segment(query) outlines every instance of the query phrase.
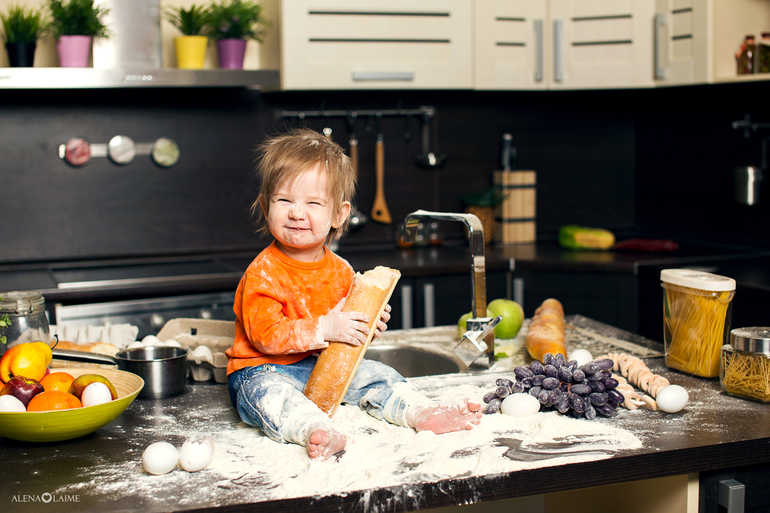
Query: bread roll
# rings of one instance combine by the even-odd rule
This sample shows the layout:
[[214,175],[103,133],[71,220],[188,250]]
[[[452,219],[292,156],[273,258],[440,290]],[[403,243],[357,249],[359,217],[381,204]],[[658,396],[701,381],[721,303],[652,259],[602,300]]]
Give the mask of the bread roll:
[[566,351],[564,317],[564,312],[561,303],[555,299],[546,299],[535,312],[526,335],[525,344],[529,353],[532,358],[542,362],[545,355],[549,353],[554,354],[560,353],[567,357]]
[[369,316],[369,333],[365,342],[358,346],[333,341],[321,353],[306,385],[304,393],[310,399],[321,409],[330,415],[335,411],[347,391],[359,364],[374,335],[377,323],[400,277],[400,271],[379,266],[361,275],[357,273],[342,311],[360,312]]

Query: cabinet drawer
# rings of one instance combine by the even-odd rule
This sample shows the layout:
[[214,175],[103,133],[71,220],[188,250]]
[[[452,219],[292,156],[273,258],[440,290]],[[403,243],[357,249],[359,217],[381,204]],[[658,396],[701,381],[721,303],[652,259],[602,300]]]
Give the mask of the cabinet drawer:
[[309,0],[282,0],[281,5],[281,73],[283,89],[437,89],[468,88],[472,87],[471,36],[471,0],[425,0],[413,1],[393,0],[385,4],[373,0],[361,1],[339,0],[320,3]]

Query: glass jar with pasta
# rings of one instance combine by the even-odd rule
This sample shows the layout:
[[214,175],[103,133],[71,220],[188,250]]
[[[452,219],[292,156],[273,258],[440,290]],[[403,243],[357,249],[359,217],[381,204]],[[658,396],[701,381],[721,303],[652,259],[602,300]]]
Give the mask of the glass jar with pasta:
[[731,344],[723,346],[720,374],[720,382],[724,390],[730,395],[765,402],[770,402],[770,327],[751,327],[731,330]]
[[732,301],[736,287],[735,279],[695,270],[683,269],[667,269],[660,272],[663,290],[665,363],[668,367],[701,377],[710,378],[718,378],[720,371],[720,354],[722,346],[729,343]]

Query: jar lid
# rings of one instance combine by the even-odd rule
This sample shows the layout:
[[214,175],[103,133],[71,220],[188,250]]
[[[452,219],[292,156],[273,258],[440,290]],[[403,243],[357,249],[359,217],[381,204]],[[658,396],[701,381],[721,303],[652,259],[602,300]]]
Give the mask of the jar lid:
[[711,291],[731,291],[736,289],[736,283],[734,279],[728,277],[690,269],[666,269],[661,271],[660,279],[664,282],[700,290]]
[[11,291],[9,292],[0,292],[0,312],[7,313],[28,313],[36,309],[44,307],[44,298],[39,291]]
[[770,327],[749,327],[745,328],[739,328],[731,330],[731,345],[738,350],[750,352],[770,354]]

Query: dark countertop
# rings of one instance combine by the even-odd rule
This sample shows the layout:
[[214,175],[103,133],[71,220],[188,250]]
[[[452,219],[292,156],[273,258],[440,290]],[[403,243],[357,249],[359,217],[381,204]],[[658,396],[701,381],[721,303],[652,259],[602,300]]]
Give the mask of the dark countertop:
[[[264,480],[258,464],[236,479],[223,479],[212,469],[190,474],[178,469],[165,476],[150,476],[141,469],[142,450],[155,441],[167,440],[179,447],[185,439],[184,431],[204,424],[219,450],[223,450],[218,435],[231,429],[239,422],[224,385],[189,383],[183,395],[164,399],[135,401],[121,417],[93,434],[68,442],[35,444],[0,439],[4,463],[0,468],[0,502],[21,513],[42,510],[39,502],[23,502],[21,498],[49,493],[61,500],[67,496],[78,501],[56,503],[56,512],[125,511],[244,511],[248,510],[333,512],[340,511],[408,511],[504,499],[727,468],[735,465],[770,464],[770,405],[755,403],[725,396],[716,380],[704,380],[666,370],[660,358],[647,360],[652,370],[685,387],[691,395],[687,408],[678,414],[620,409],[613,418],[593,421],[630,431],[640,439],[643,447],[619,452],[605,459],[552,465],[546,463],[511,472],[442,478],[405,472],[404,482],[382,488],[341,490],[337,493],[315,493],[312,487],[300,496],[279,500],[260,500],[260,496],[279,484]],[[498,373],[445,375],[440,387],[478,385],[480,390],[488,390]],[[322,476],[340,466],[356,464],[344,456],[337,462],[327,462],[316,468]],[[291,450],[291,446],[286,446],[286,459],[305,457]],[[419,388],[421,377],[412,382]]]

